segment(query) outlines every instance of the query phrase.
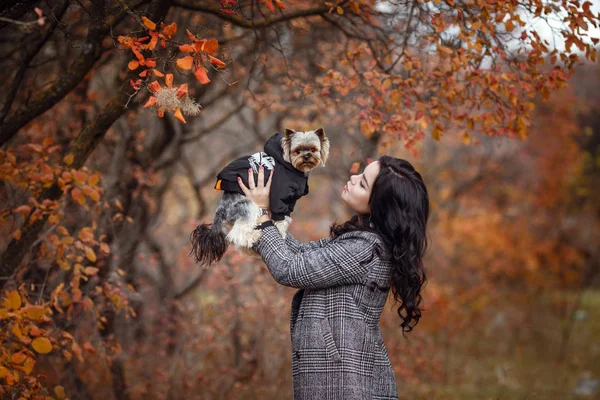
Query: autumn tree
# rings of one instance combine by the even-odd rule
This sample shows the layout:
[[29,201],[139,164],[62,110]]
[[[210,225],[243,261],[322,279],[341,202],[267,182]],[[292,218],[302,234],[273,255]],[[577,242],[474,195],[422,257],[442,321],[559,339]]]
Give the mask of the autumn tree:
[[[536,96],[547,98],[565,83],[582,56],[595,59],[594,38],[587,38],[586,30],[599,22],[587,1],[428,1],[382,2],[354,0],[336,2],[252,1],[68,1],[41,2],[28,0],[0,6],[0,49],[3,79],[7,84],[0,112],[0,154],[3,207],[0,214],[3,237],[0,261],[0,285],[5,289],[0,317],[3,326],[0,371],[6,394],[20,391],[33,398],[52,389],[60,399],[65,387],[42,388],[32,373],[38,355],[60,350],[65,361],[84,360],[84,355],[105,363],[115,398],[130,398],[118,322],[133,325],[137,339],[145,338],[149,327],[123,318],[150,314],[173,327],[178,325],[179,301],[207,278],[206,272],[189,270],[183,282],[175,278],[175,266],[182,264],[177,253],[167,251],[152,229],[165,214],[165,195],[179,172],[194,190],[198,219],[207,211],[207,189],[223,162],[258,145],[275,130],[290,125],[301,129],[324,125],[338,147],[332,151],[332,171],[399,143],[415,152],[426,135],[441,139],[445,132],[457,131],[465,139],[482,135],[526,138]],[[63,382],[71,392],[88,398],[95,389],[76,362],[62,366],[73,374]],[[542,37],[530,23],[559,17],[563,25],[552,33],[565,43],[564,49],[551,47],[550,38]],[[138,287],[146,279],[164,302],[160,311],[146,309]],[[165,349],[167,355],[175,353],[179,330],[172,328]],[[146,255],[159,272],[151,277],[138,260]]]

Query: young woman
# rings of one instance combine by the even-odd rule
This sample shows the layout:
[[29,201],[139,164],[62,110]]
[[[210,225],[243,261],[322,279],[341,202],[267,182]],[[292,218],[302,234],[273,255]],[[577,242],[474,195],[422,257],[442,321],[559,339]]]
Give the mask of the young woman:
[[[413,329],[421,316],[421,290],[426,280],[422,259],[427,248],[426,229],[429,213],[429,202],[426,188],[420,175],[408,161],[384,156],[367,166],[362,174],[351,176],[341,195],[342,200],[357,214],[348,221],[331,227],[331,238],[307,243],[297,242],[288,232],[284,240],[267,215],[262,215],[257,228],[262,230],[262,237],[255,246],[275,280],[280,284],[301,289],[293,296],[291,312],[293,392],[295,400],[335,400],[398,399],[395,376],[378,325],[390,288],[397,303],[403,334]],[[253,173],[249,173],[248,188],[240,181],[240,186],[246,195],[260,207],[269,210],[270,181],[264,184],[264,171],[260,170],[255,184]]]

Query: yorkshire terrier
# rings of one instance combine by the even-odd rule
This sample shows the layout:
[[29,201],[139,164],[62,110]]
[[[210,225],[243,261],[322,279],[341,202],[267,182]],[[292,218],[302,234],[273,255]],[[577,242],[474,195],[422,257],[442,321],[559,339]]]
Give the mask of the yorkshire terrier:
[[200,224],[191,234],[192,249],[190,253],[199,265],[206,266],[221,259],[230,243],[250,254],[252,246],[261,238],[261,230],[255,229],[259,218],[265,212],[244,195],[236,179],[240,177],[248,188],[248,169],[252,169],[256,183],[259,166],[264,167],[265,183],[273,172],[270,195],[270,205],[271,217],[284,239],[291,219],[290,215],[294,208],[296,200],[308,193],[308,176],[313,169],[320,164],[325,165],[329,154],[329,141],[322,127],[313,131],[299,132],[289,129],[274,135],[265,144],[264,151],[236,159],[219,172],[215,188],[224,192],[216,211],[213,224]]

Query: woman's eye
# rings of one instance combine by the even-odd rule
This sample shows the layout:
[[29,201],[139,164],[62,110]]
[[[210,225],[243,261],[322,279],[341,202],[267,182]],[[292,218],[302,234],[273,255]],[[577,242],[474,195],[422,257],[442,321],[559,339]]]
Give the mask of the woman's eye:
[[364,186],[361,180],[360,185],[363,189],[364,187]]

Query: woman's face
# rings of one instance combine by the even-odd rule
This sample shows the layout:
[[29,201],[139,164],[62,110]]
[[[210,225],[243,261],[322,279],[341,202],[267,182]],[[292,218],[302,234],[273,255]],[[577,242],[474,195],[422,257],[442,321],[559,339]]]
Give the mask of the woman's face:
[[369,164],[364,170],[362,174],[356,175],[352,175],[342,191],[342,198],[352,210],[359,214],[370,214],[369,200],[373,184],[380,171],[380,166],[378,160]]

